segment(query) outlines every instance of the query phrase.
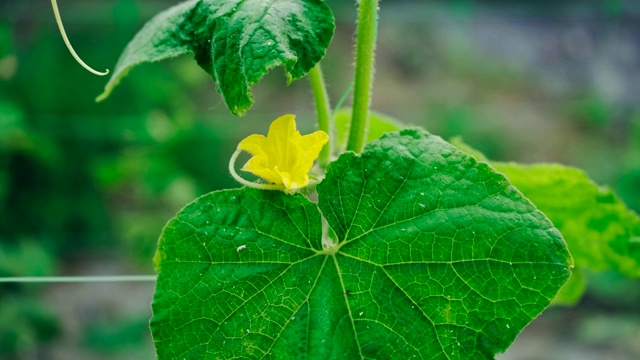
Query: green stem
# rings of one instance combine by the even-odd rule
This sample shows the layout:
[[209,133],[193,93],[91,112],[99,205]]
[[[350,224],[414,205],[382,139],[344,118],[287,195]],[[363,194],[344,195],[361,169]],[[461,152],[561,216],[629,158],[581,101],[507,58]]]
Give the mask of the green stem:
[[351,93],[352,93],[354,85],[354,81],[352,81],[336,104],[333,111],[332,116],[335,118],[336,115],[341,108],[343,104]]
[[329,140],[319,155],[319,163],[322,168],[326,168],[330,160],[332,146],[331,148],[332,127],[331,124],[331,111],[329,99],[327,92],[323,74],[319,63],[309,72],[310,80],[314,97],[318,123],[318,129],[325,132],[329,135]]
[[377,33],[377,22],[378,0],[359,0],[357,35],[354,95],[353,110],[348,144],[347,149],[357,153],[361,152],[364,147],[368,126],[374,68],[375,48]]

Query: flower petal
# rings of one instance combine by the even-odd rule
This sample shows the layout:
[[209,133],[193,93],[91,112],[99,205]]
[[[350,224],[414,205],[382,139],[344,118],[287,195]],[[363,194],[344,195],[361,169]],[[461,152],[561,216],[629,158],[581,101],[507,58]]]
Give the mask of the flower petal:
[[268,166],[266,158],[262,157],[252,157],[242,168],[243,171],[251,172],[253,174],[260,177],[269,182],[276,184],[284,184],[281,175],[272,167]]
[[285,192],[290,193],[294,193],[295,191],[308,185],[309,181],[308,175],[306,173],[302,176],[298,178],[294,178],[291,173],[285,172],[280,172],[278,168],[274,169],[278,173],[282,180],[282,183],[285,187]]
[[301,137],[300,133],[296,130],[295,115],[288,114],[280,117],[273,121],[269,128],[267,139],[270,153],[269,154],[271,162],[272,163],[281,168],[286,168],[288,164],[287,163],[291,156],[296,156],[290,152],[292,152],[289,145],[289,140]]
[[296,166],[296,172],[308,173],[313,165],[314,161],[318,158],[319,154],[329,139],[328,135],[322,131],[317,131],[315,132],[301,137],[299,144],[302,153],[299,156]]
[[267,137],[257,134],[253,134],[242,140],[238,145],[238,149],[246,151],[250,153],[255,156],[269,158],[267,151],[268,143]]
[[323,147],[328,141],[328,135],[321,130],[308,135],[302,136],[296,128],[294,115],[284,115],[273,121],[266,137],[261,135],[252,135],[239,142],[238,149],[246,151],[254,155],[241,169],[250,172],[273,184],[284,185],[284,192],[293,193],[309,184],[309,178],[308,173]]

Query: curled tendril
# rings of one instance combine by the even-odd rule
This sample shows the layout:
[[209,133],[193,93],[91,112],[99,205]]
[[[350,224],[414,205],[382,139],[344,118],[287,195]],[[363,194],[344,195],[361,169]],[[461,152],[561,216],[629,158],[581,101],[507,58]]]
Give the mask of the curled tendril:
[[[257,189],[264,190],[275,190],[284,191],[285,193],[292,194],[297,191],[288,191],[284,185],[285,184],[268,184],[252,182],[247,180],[243,178],[236,172],[235,168],[235,164],[239,155],[244,150],[237,149],[231,157],[229,163],[229,171],[233,178],[241,184],[245,186]],[[313,187],[318,184],[322,180],[317,177],[309,173],[310,181],[308,186]]]
[[108,69],[103,72],[96,71],[85,63],[77,54],[74,50],[68,38],[64,29],[59,11],[57,4],[57,0],[51,0],[54,15],[62,37],[66,46],[71,54],[78,63],[87,70],[92,73],[99,76],[104,76],[110,73]]

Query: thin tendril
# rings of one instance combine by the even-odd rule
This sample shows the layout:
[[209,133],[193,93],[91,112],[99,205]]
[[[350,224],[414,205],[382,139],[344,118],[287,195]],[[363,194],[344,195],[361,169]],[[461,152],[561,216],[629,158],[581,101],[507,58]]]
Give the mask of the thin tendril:
[[243,185],[253,188],[264,190],[283,190],[286,188],[282,185],[270,184],[262,184],[248,181],[239,176],[235,170],[235,164],[238,157],[241,152],[240,148],[236,150],[230,159],[229,164],[229,171],[234,179]]
[[86,64],[77,54],[73,48],[66,34],[57,5],[57,0],[51,0],[54,15],[62,37],[66,46],[71,54],[78,63],[87,70],[92,73],[99,76],[104,76],[110,73],[108,69],[104,72],[100,72],[95,70]]

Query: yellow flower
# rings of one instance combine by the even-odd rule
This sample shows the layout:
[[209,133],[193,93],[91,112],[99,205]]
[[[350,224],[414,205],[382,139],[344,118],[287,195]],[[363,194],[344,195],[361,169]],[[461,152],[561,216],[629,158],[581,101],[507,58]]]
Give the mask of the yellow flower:
[[295,119],[294,115],[284,115],[273,121],[266,136],[254,134],[241,141],[238,146],[238,150],[244,150],[254,155],[241,169],[251,173],[277,185],[283,184],[285,192],[291,193],[308,185],[309,181],[308,173],[323,147],[328,141],[328,135],[322,131],[317,131],[311,134],[302,136],[296,129]]

